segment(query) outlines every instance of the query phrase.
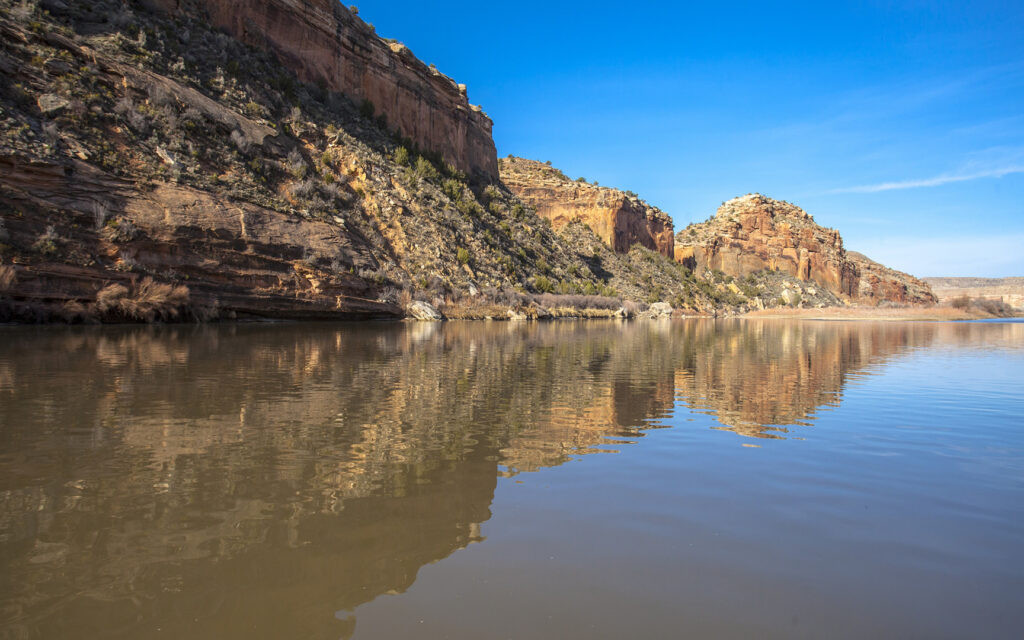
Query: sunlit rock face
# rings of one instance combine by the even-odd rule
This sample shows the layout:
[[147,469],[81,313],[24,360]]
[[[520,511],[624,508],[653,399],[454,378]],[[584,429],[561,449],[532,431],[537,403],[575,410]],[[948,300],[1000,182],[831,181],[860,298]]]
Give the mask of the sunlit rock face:
[[[446,162],[467,173],[478,173],[494,179],[498,174],[496,152],[492,136],[492,121],[479,107],[469,104],[466,88],[420,60],[404,45],[382,39],[372,27],[336,0],[251,0],[244,2],[221,0],[199,0],[195,3],[207,13],[212,23],[251,45],[271,50],[302,79],[345,94],[356,101],[370,101],[378,114],[385,117],[390,128],[409,138],[422,148],[442,155]],[[164,10],[194,10],[192,4],[179,0],[157,0],[153,5]]]
[[693,225],[676,235],[675,260],[699,269],[707,268],[718,270],[735,277],[741,277],[760,270],[778,270],[805,281],[813,281],[838,295],[854,297],[858,294],[859,274],[855,264],[847,257],[839,231],[818,226],[810,215],[800,208],[787,202],[774,200],[759,194],[750,194],[723,203],[714,217],[705,222]]
[[633,244],[638,244],[672,258],[674,246],[674,229],[672,220],[668,215],[633,195],[619,190],[571,180],[559,170],[543,163],[526,159],[510,157],[501,159],[500,164],[501,179],[519,198],[536,209],[538,214],[550,221],[557,231],[574,221],[583,222],[617,252],[627,252]]
[[929,284],[909,274],[882,265],[857,252],[851,251],[846,254],[856,264],[861,276],[858,289],[858,297],[863,301],[881,302],[886,301],[904,304],[934,304],[938,301]]

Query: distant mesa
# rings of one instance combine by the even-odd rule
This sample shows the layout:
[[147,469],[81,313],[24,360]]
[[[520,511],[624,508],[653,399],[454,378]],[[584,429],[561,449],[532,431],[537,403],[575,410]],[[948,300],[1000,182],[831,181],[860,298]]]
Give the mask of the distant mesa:
[[945,303],[963,297],[1001,302],[1017,310],[1024,310],[1024,277],[992,278],[960,277],[929,277],[921,279],[930,286],[940,302]]

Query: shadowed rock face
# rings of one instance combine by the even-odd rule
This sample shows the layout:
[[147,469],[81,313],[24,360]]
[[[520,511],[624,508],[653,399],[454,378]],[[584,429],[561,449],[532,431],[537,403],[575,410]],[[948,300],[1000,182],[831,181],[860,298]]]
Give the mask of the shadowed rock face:
[[[465,87],[420,61],[404,45],[386,42],[375,34],[374,29],[336,0],[253,0],[242,2],[223,0],[197,0],[196,4],[207,12],[212,23],[247,43],[276,53],[282,62],[302,79],[345,94],[357,101],[368,100],[387,120],[389,128],[394,128],[424,149],[440,153],[447,162],[467,173],[479,173],[493,179],[498,175],[496,152],[492,136],[492,121],[480,108],[469,104]],[[186,2],[179,0],[159,0],[153,7],[164,10],[187,10]]]
[[540,162],[518,158],[507,158],[500,161],[501,179],[519,198],[536,209],[539,215],[551,221],[555,229],[559,230],[574,221],[582,221],[617,252],[627,252],[633,244],[638,244],[672,258],[674,248],[673,223],[668,215],[634,196],[618,190],[571,180],[560,171]]
[[694,268],[716,269],[738,278],[759,270],[778,270],[803,280],[815,282],[836,294],[857,297],[860,276],[855,264],[848,259],[838,231],[818,226],[811,216],[798,207],[757,194],[753,194],[731,200],[723,204],[712,219],[690,227],[676,235],[675,259]]
[[935,304],[938,300],[928,284],[908,274],[890,268],[871,260],[858,252],[850,251],[847,255],[856,265],[861,275],[858,293],[859,298],[863,301],[887,301],[908,304]]

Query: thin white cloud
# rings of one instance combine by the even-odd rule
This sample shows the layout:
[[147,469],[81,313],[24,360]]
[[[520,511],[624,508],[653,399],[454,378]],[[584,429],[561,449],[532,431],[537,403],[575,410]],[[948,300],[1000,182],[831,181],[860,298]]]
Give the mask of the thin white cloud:
[[863,185],[836,189],[825,192],[829,194],[856,193],[872,193],[895,190],[941,186],[946,184],[969,181],[986,178],[1000,178],[1010,174],[1024,173],[1024,165],[1014,165],[990,170],[967,173],[953,174],[946,174],[926,179],[889,182],[871,185]]

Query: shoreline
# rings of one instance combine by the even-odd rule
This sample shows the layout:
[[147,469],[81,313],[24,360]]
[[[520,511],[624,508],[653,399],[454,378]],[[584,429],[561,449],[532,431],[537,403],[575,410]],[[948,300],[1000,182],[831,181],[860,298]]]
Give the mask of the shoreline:
[[741,317],[755,319],[788,319],[866,321],[963,321],[1024,318],[1024,312],[1018,311],[1008,316],[997,316],[982,312],[975,312],[940,306],[928,307],[887,308],[869,307],[832,307],[820,309],[771,309],[752,311],[741,315]]
[[671,315],[652,316],[645,314],[622,316],[605,309],[568,310],[564,308],[551,310],[546,314],[524,314],[513,317],[502,314],[487,315],[463,314],[432,319],[419,319],[411,315],[354,317],[350,315],[333,318],[315,314],[308,317],[258,317],[220,318],[201,321],[179,319],[148,322],[0,322],[0,329],[19,327],[52,327],[169,326],[225,324],[248,325],[310,323],[331,323],[360,324],[368,322],[413,323],[480,322],[522,323],[567,320],[703,320],[797,320],[820,321],[921,322],[964,322],[984,320],[1007,320],[1024,319],[1024,311],[1008,316],[994,316],[989,314],[968,312],[947,307],[915,308],[832,307],[820,309],[771,309],[732,314],[688,313],[673,310]]

